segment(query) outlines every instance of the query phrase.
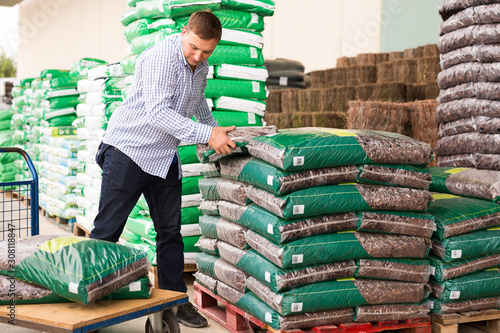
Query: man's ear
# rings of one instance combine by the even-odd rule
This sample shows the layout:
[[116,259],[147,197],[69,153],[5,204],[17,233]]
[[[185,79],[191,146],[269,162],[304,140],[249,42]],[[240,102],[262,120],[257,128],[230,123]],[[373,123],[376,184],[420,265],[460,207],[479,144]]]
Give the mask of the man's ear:
[[182,29],[181,34],[182,38],[187,32],[187,28],[185,25]]

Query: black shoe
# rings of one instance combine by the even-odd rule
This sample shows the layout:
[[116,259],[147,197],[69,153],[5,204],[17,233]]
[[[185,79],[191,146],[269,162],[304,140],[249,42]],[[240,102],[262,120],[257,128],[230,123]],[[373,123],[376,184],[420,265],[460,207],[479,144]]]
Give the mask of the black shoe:
[[206,319],[198,313],[197,309],[189,302],[188,302],[178,307],[177,313],[176,315],[178,322],[188,327],[199,328],[208,326],[208,323]]

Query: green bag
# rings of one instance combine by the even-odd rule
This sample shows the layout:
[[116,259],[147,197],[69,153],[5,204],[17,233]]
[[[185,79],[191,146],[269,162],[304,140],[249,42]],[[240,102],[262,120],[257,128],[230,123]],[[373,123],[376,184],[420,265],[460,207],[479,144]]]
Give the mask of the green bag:
[[383,280],[370,280],[349,278],[331,281],[327,281],[315,283],[298,287],[291,290],[278,293],[275,293],[257,280],[250,276],[247,280],[247,286],[251,291],[279,313],[284,316],[299,313],[303,313],[344,308],[365,305],[419,303],[423,301],[429,293],[427,284],[421,284],[397,281]]
[[427,211],[432,201],[432,197],[428,191],[408,188],[358,184],[342,184],[338,185],[331,185],[319,186],[296,191],[286,195],[278,196],[249,184],[246,189],[246,194],[251,201],[284,219],[291,219],[357,211],[378,211],[382,210],[399,211]]
[[500,253],[490,255],[477,257],[469,259],[455,260],[451,262],[445,262],[441,259],[435,256],[431,256],[429,257],[432,268],[432,274],[433,280],[438,282],[438,283],[455,278],[500,265]]
[[246,184],[240,182],[227,179],[219,178],[205,178],[199,180],[199,188],[203,198],[210,200],[225,200],[233,202],[241,205],[245,205],[251,203],[246,194]]
[[434,202],[429,212],[435,219],[437,228],[434,237],[440,240],[459,235],[500,225],[500,205],[485,200],[474,198],[461,197],[449,194],[433,194]]
[[200,162],[196,154],[196,145],[184,145],[178,147],[178,152],[180,160],[182,164],[187,164],[198,163]]
[[200,193],[198,185],[198,181],[204,177],[198,176],[195,177],[182,177],[182,195],[188,195],[193,194]]
[[451,262],[455,260],[476,258],[480,256],[492,255],[500,252],[500,228],[496,227],[485,230],[473,232],[448,238],[443,240],[433,240],[432,249],[433,253],[446,262]]
[[41,71],[37,74],[37,78],[42,79],[56,79],[54,78],[69,76],[69,70],[48,69],[47,69]]
[[205,253],[200,253],[196,255],[196,266],[198,270],[216,279],[225,283],[241,293],[246,291],[245,281],[248,276],[244,271],[228,263],[219,257]]
[[222,33],[221,39],[219,43],[222,45],[237,45],[250,46],[254,47],[258,49],[263,49],[263,35],[259,32],[247,31],[232,29],[223,28]]
[[223,28],[244,30],[255,31],[259,32],[263,31],[265,26],[263,16],[247,11],[235,10],[227,9],[223,9],[212,12],[220,19]]
[[167,1],[159,0],[153,0],[149,1],[140,1],[136,3],[136,8],[138,17],[143,18],[156,18],[161,17],[172,18],[189,15],[195,12],[205,10],[212,11],[221,9],[220,0],[171,0]]
[[481,198],[493,201],[500,201],[500,188],[497,186],[500,181],[500,172],[492,170],[481,170],[470,168],[432,167],[430,170],[432,174],[432,182],[430,188],[431,191],[454,194],[461,196]]
[[394,234],[398,234],[431,238],[436,229],[436,224],[434,220],[434,216],[428,213],[405,212],[399,211],[395,212],[385,211],[375,211],[371,212],[358,212],[359,221],[356,228],[360,231],[375,232]]
[[274,242],[280,244],[307,237],[320,234],[326,234],[356,228],[358,218],[355,213],[346,213],[314,217],[289,220],[285,220],[277,216],[254,204],[243,206],[227,201],[221,200],[218,204],[218,209],[221,216],[251,229]]
[[149,19],[141,19],[134,21],[127,25],[124,31],[125,39],[126,39],[128,43],[132,43],[133,40],[137,37],[138,37],[150,34],[151,32],[149,25],[153,20]]
[[43,82],[43,87],[47,89],[59,89],[72,88],[76,88],[78,83],[78,81],[82,78],[71,76],[61,76],[63,77],[59,77],[49,80]]
[[491,309],[498,309],[500,302],[500,297],[494,297],[478,298],[467,300],[446,302],[429,296],[428,303],[430,303],[431,311],[433,313],[447,314],[448,313],[454,314],[458,313],[475,311]]
[[325,185],[336,184],[347,182],[354,182],[358,173],[358,169],[354,166],[346,166],[327,168],[296,172],[290,172],[284,171],[264,161],[252,156],[223,158],[220,162],[221,168],[221,176],[253,185],[276,195],[281,195],[290,193],[298,190]]
[[306,238],[293,241],[283,244],[276,244],[249,229],[245,234],[246,242],[259,253],[276,265],[285,269],[293,267],[303,267],[311,265],[323,264],[350,259],[371,258],[423,258],[428,255],[430,247],[430,240],[421,237],[355,232],[343,232],[311,236]]
[[181,208],[181,223],[182,225],[193,224],[198,224],[199,222],[199,217],[203,215],[202,214],[200,210],[197,206],[192,206],[194,207],[187,207]]
[[264,59],[262,53],[262,51],[257,48],[248,46],[224,45],[217,45],[217,46],[212,54],[208,59],[209,65],[229,64],[240,65],[249,65],[264,66]]
[[10,126],[11,122],[10,120],[2,120],[4,121],[0,121],[0,131],[10,130]]
[[201,234],[206,237],[219,239],[224,241],[237,247],[242,249],[248,247],[245,238],[245,232],[249,229],[243,226],[229,221],[223,218],[212,216],[201,216],[199,219],[199,226]]
[[257,0],[252,2],[239,0],[222,0],[222,8],[226,8],[257,13],[263,16],[273,16],[275,9],[275,1],[271,0]]
[[138,55],[128,55],[120,61],[120,63],[122,70],[125,75],[133,75],[135,71],[135,66]]
[[266,108],[266,102],[257,100],[236,98],[232,97],[223,96],[213,100],[215,110],[218,111],[224,110],[229,111],[237,111],[253,113],[260,116],[264,116]]
[[263,116],[257,115],[254,113],[247,112],[229,111],[212,111],[212,115],[220,127],[225,127],[234,126],[238,127],[257,126],[263,126]]
[[198,251],[214,255],[219,256],[218,244],[218,240],[214,238],[204,237],[206,236],[200,236],[194,246],[198,249]]
[[267,97],[267,90],[264,82],[253,81],[243,80],[229,80],[215,79],[207,80],[207,85],[205,91],[205,98],[218,98],[222,96],[226,96],[240,98],[253,98],[261,100],[265,100]]
[[135,218],[129,217],[126,223],[126,228],[130,231],[139,235],[151,241],[155,241],[157,233],[154,227],[154,223],[150,217],[139,217]]
[[42,243],[35,251],[19,261],[15,269],[16,277],[22,280],[37,284],[49,289],[61,296],[70,300],[84,304],[101,298],[121,287],[148,273],[149,263],[145,253],[119,244],[81,237],[68,236],[56,238]]
[[141,235],[138,234],[130,231],[125,227],[123,230],[122,234],[119,237],[131,243],[140,243],[141,241]]
[[500,296],[500,280],[499,267],[495,268],[492,268],[485,271],[478,272],[465,276],[456,278],[439,283],[435,282],[431,283],[433,296],[445,302],[450,301],[464,300],[485,297],[491,297]]
[[389,259],[379,258],[377,259],[361,259],[357,260],[357,265],[358,267],[355,274],[356,277],[378,279],[394,280],[421,283],[428,283],[432,270],[428,259],[419,260],[413,259],[403,259],[399,258]]
[[138,13],[136,8],[133,8],[121,15],[120,20],[123,26],[127,26],[133,22],[139,19]]
[[176,30],[180,30],[177,24],[174,20],[166,18],[160,18],[156,19],[152,19],[148,25],[148,28],[152,31],[157,31],[165,29]]
[[195,243],[196,244],[200,238],[200,236],[198,235],[196,236],[192,236],[182,237],[182,239],[184,246],[184,252],[202,252],[196,247]]
[[73,121],[77,119],[78,118],[74,115],[68,115],[66,116],[54,117],[44,122],[48,124],[49,127],[61,127],[68,126],[72,125]]
[[266,161],[286,171],[297,171],[344,165],[381,164],[427,165],[432,161],[434,154],[430,145],[402,135],[388,132],[369,130],[349,130],[329,128],[312,128],[282,129],[277,135],[256,137],[250,141],[248,147],[250,154]]
[[51,110],[75,107],[80,103],[79,97],[77,96],[64,96],[66,97],[61,97],[53,98],[49,100],[45,103],[46,102],[42,103],[42,107],[46,110],[52,109]]
[[408,187],[420,189],[428,189],[432,180],[432,175],[427,167],[418,167],[407,165],[363,165],[359,167],[360,172],[356,181],[370,184]]
[[218,216],[219,216],[218,203],[222,200],[211,200],[203,199],[199,207],[200,211],[203,215]]

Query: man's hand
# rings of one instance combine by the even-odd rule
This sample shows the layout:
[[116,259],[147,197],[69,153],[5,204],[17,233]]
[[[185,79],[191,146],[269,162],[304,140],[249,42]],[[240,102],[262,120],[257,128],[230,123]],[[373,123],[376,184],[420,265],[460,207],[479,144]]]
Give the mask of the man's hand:
[[235,126],[228,127],[213,127],[210,138],[208,144],[215,150],[217,154],[227,154],[231,153],[236,146],[234,142],[228,138],[226,133],[235,129]]

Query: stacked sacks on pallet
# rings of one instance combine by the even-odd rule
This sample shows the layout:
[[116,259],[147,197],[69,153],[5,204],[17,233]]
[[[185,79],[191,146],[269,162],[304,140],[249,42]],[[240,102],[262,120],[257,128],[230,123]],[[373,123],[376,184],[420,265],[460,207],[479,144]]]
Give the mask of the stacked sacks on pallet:
[[430,189],[435,192],[434,197],[435,201],[429,211],[435,218],[437,229],[433,236],[433,246],[431,260],[433,271],[431,279],[433,307],[432,311],[436,313],[455,313],[498,308],[500,297],[499,287],[498,268],[500,264],[500,244],[499,240],[500,232],[500,207],[497,203],[500,198],[498,183],[500,179],[500,172],[496,171],[461,168],[430,168],[433,176]]
[[441,89],[438,99],[439,105],[436,111],[440,126],[441,139],[437,143],[436,152],[439,156],[439,166],[450,166],[471,167],[481,169],[500,170],[499,133],[500,113],[498,95],[500,71],[499,60],[499,50],[500,5],[494,1],[481,0],[472,2],[468,1],[446,0],[439,6],[439,12],[444,20],[441,24],[439,46],[443,71],[438,75],[438,83]]
[[304,72],[305,68],[303,64],[297,61],[279,58],[272,60],[266,60],[264,65],[269,72],[269,76],[266,81],[266,85],[270,90],[289,89],[304,89],[306,88]]
[[[430,274],[430,265],[426,259],[430,246],[430,238],[435,227],[433,217],[425,212],[429,207],[431,198],[427,190],[431,176],[424,166],[432,160],[433,153],[429,146],[407,137],[381,132],[310,128],[283,131],[274,135],[254,137],[246,147],[252,156],[236,156],[220,160],[222,178],[210,178],[200,181],[204,198],[214,200],[199,206],[205,214],[218,215],[199,218],[203,234],[198,246],[206,253],[199,257],[198,282],[212,288],[221,296],[277,329],[292,329],[352,321],[355,307],[358,321],[399,320],[426,316],[429,310],[425,301],[430,289],[426,283]],[[235,267],[222,271],[218,270],[220,260],[209,256],[218,256]],[[230,295],[225,297],[218,288],[222,285],[225,293],[232,286]],[[246,279],[245,288],[241,287],[241,279]],[[216,263],[210,266],[208,257]],[[236,275],[236,281],[226,279]],[[372,165],[376,163],[392,165]]]

